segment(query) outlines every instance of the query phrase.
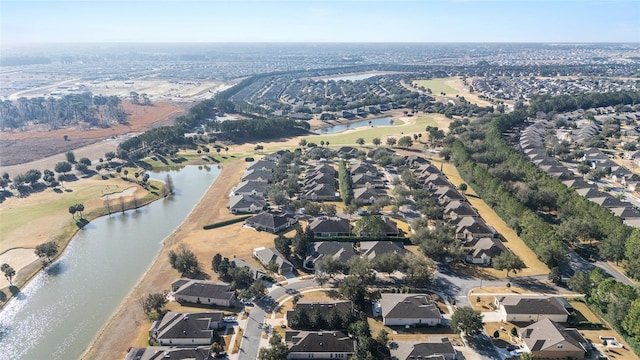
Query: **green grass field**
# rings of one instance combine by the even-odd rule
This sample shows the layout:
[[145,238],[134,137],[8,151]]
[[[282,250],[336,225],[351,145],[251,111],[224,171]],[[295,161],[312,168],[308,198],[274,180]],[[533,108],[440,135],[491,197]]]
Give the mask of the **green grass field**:
[[403,124],[397,123],[391,126],[379,126],[371,128],[363,128],[363,130],[349,131],[345,133],[341,133],[326,135],[321,135],[305,137],[305,141],[318,143],[323,140],[325,141],[329,141],[331,145],[343,145],[347,144],[351,145],[355,144],[358,138],[363,138],[366,144],[371,144],[372,139],[377,137],[382,139],[383,143],[386,136],[391,135],[398,137],[401,136],[401,132],[405,134],[419,132],[424,132],[427,125],[436,126],[436,122],[430,117],[417,117],[414,124]]
[[418,80],[414,81],[418,86],[422,86],[431,90],[432,93],[437,95],[443,92],[449,95],[455,95],[460,93],[457,90],[445,84],[445,82],[455,78],[449,77],[451,78],[440,78],[429,80]]

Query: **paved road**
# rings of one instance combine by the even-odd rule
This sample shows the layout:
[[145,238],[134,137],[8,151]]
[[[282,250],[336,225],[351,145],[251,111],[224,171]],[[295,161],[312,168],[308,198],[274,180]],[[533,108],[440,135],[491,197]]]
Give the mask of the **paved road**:
[[625,275],[606,262],[602,261],[590,262],[586,260],[572,250],[568,248],[566,250],[567,254],[568,266],[563,267],[562,274],[567,277],[571,277],[576,272],[591,272],[596,266],[602,269],[616,280],[627,285],[636,286],[634,282]]
[[278,286],[271,288],[267,296],[258,301],[251,310],[244,331],[243,338],[241,342],[238,357],[239,360],[253,360],[257,359],[262,332],[266,314],[277,299],[287,294],[295,295],[300,290],[318,286],[313,280],[294,280],[292,283],[282,287]]

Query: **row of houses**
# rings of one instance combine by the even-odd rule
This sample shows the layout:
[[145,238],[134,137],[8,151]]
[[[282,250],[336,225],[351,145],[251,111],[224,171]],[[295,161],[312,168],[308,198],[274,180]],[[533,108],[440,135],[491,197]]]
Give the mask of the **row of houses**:
[[570,315],[571,306],[565,299],[558,297],[497,296],[494,301],[503,322],[520,323],[529,323],[529,325],[520,328],[519,336],[523,343],[524,350],[532,354],[533,358],[560,358],[583,359],[593,348],[590,342],[583,337],[577,329],[564,327],[561,323],[566,323]]
[[235,214],[242,213],[256,213],[266,209],[268,205],[265,199],[265,192],[269,183],[273,177],[273,172],[277,165],[277,154],[272,154],[249,165],[241,178],[241,182],[233,188],[229,196],[229,211]]
[[[340,329],[312,329],[299,329],[300,325],[296,320],[299,313],[304,312],[311,317],[315,318],[317,323],[325,324],[331,328],[331,317],[339,316],[343,319],[351,319],[354,315],[353,304],[349,301],[330,301],[320,302],[314,301],[308,302],[300,301],[286,315],[287,323],[295,329],[285,331],[285,340],[289,350],[288,359],[296,359],[317,358],[321,359],[340,358],[349,358],[354,355],[357,344],[357,340],[351,337]],[[385,293],[381,295],[381,300],[374,305],[374,314],[382,316],[384,324],[388,326],[412,326],[416,325],[435,326],[441,324],[442,316],[437,306],[427,294],[391,294]],[[456,359],[457,353],[448,338],[439,338],[435,341],[423,342],[391,342],[389,349],[393,358],[403,360],[424,358],[443,359]],[[347,321],[343,326],[349,325]]]
[[[520,138],[520,148],[524,155],[538,167],[551,176],[561,181],[567,186],[573,189],[584,198],[608,209],[623,220],[625,224],[635,227],[640,227],[640,211],[631,203],[599,190],[596,184],[585,181],[582,176],[575,175],[573,171],[556,159],[547,155],[544,140],[544,135],[547,129],[548,123],[543,121],[537,121],[522,131]],[[635,191],[637,183],[637,176],[624,167],[614,162],[604,153],[600,150],[595,148],[586,148],[581,160],[590,163],[593,169],[602,169],[609,173],[612,180],[626,186],[630,191]]]
[[406,159],[406,164],[413,172],[420,186],[429,192],[432,199],[443,208],[443,220],[455,228],[455,235],[469,251],[465,259],[469,263],[489,265],[494,257],[507,250],[498,237],[496,230],[485,222],[467,200],[465,196],[445,177],[440,170],[426,159],[418,156],[411,156]]

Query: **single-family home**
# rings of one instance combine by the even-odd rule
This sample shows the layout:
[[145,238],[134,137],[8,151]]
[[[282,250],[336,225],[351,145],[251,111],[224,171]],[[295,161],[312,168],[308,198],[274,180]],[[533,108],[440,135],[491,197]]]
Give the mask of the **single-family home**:
[[443,213],[444,217],[454,219],[468,216],[475,217],[479,216],[477,212],[468,202],[460,200],[454,200],[449,202],[444,206]]
[[322,184],[317,184],[313,187],[306,191],[304,193],[302,197],[305,199],[316,201],[333,201],[338,198],[336,188],[333,184],[326,184],[320,183]]
[[199,304],[214,305],[229,307],[232,306],[235,300],[235,292],[231,289],[231,285],[226,283],[222,283],[200,280],[182,278],[172,282],[172,294],[176,301]]
[[384,221],[385,229],[385,235],[389,237],[396,236],[400,236],[401,232],[397,225],[397,223],[386,216],[383,216],[382,219]]
[[262,269],[260,269],[246,261],[238,258],[234,258],[230,260],[231,261],[229,262],[235,264],[236,267],[241,268],[246,268],[252,273],[253,279],[260,279],[267,275],[265,271]]
[[384,293],[381,297],[380,303],[383,320],[383,324],[389,326],[402,326],[422,324],[432,326],[440,325],[441,319],[441,314],[438,308],[433,302],[427,294],[394,294]]
[[544,297],[540,296],[536,297],[514,296],[495,296],[495,304],[501,315],[502,321],[509,322],[535,322],[547,318],[556,322],[566,322],[568,318],[569,313],[562,302],[557,297]]
[[266,159],[262,159],[257,161],[256,161],[249,165],[246,169],[246,171],[257,170],[273,172],[277,166],[277,162]]
[[309,231],[313,232],[314,238],[324,237],[351,236],[351,228],[349,220],[337,217],[319,217],[310,222],[309,227]]
[[363,204],[372,204],[378,199],[387,197],[387,194],[381,191],[376,191],[375,189],[366,187],[358,188],[353,190],[353,196],[356,203]]
[[493,237],[496,235],[496,231],[490,226],[486,224],[482,218],[476,217],[462,217],[456,224],[456,228],[455,232],[458,239],[469,239],[487,237]]
[[296,223],[297,223],[297,219],[290,217],[283,213],[276,213],[272,212],[264,211],[246,220],[245,223],[248,226],[256,230],[261,231],[266,231],[274,234],[287,229]]
[[253,181],[270,182],[273,176],[273,172],[269,170],[250,170],[245,172],[241,179],[243,181]]
[[352,187],[355,188],[365,187],[368,188],[384,188],[384,183],[378,177],[374,177],[370,175],[366,174],[356,174],[352,176]]
[[178,359],[201,360],[209,360],[213,359],[210,346],[189,347],[151,346],[153,347],[135,348],[130,348],[124,360],[155,360]]
[[316,262],[326,256],[330,256],[338,260],[340,263],[345,264],[352,257],[356,255],[354,244],[350,242],[328,241],[317,241],[309,244],[309,248],[308,255],[305,259],[303,267],[308,270],[314,270]]
[[211,345],[214,334],[214,330],[219,328],[222,323],[223,316],[223,312],[218,311],[212,312],[185,313],[179,312],[167,312],[160,321],[154,321],[149,332],[150,337],[161,345],[168,346],[188,346]]
[[268,248],[261,247],[253,249],[253,253],[257,260],[267,268],[268,268],[270,263],[273,262],[277,264],[278,268],[277,272],[282,275],[287,274],[293,272],[294,267],[279,251],[274,248]]
[[356,341],[345,333],[341,331],[287,331],[285,334],[285,341],[289,351],[286,359],[349,359],[354,355],[356,346]]
[[524,344],[524,350],[530,353],[534,359],[585,359],[585,355],[592,350],[592,345],[580,333],[577,329],[566,328],[558,324],[549,318],[545,318],[535,323],[520,329],[520,336]]
[[473,239],[465,245],[471,247],[471,249],[465,257],[465,261],[473,264],[490,265],[494,257],[505,251],[508,251],[499,238],[480,238],[478,239]]
[[241,181],[237,186],[232,189],[231,196],[243,195],[247,195],[263,197],[266,189],[268,185],[266,182],[256,181]]
[[233,214],[240,213],[256,213],[261,211],[265,209],[267,205],[266,201],[260,197],[248,195],[238,195],[230,197],[229,203],[229,209]]
[[359,255],[367,258],[371,260],[375,259],[378,256],[388,253],[397,253],[403,255],[408,251],[404,248],[404,244],[402,242],[388,241],[361,241],[359,248],[356,249]]
[[414,341],[394,341],[390,346],[390,350],[392,359],[401,360],[421,360],[419,359],[432,360],[440,359],[447,360],[456,360],[457,353],[449,339],[445,337],[437,341],[430,340],[429,342],[422,342],[418,343]]
[[343,146],[336,150],[336,155],[341,158],[346,159],[350,159],[355,157],[358,151],[356,148],[349,146]]

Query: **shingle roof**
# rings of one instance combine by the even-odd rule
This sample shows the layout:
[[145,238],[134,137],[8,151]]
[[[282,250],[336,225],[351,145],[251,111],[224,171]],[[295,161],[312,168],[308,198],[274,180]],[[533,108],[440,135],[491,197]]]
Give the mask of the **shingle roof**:
[[271,229],[277,229],[285,225],[289,224],[290,218],[285,215],[287,214],[277,214],[269,212],[262,212],[254,216],[253,216],[246,220],[246,223],[250,225],[259,225]]
[[501,296],[497,297],[498,301],[508,314],[540,314],[555,315],[568,314],[568,312],[559,300],[554,297],[532,297],[510,296]]
[[305,331],[286,331],[285,338],[290,352],[310,352],[321,353],[325,352],[338,353],[353,353],[355,350],[355,341],[342,331],[317,331],[313,332]]
[[292,271],[294,267],[279,251],[274,248],[265,248],[263,247],[254,249],[255,255],[264,261],[264,265],[267,266],[269,262],[274,261],[278,266],[279,272],[283,273]]
[[246,194],[254,192],[262,194],[264,193],[267,187],[267,183],[259,181],[242,181],[237,185],[233,191],[233,193],[238,194]]
[[351,230],[349,220],[336,217],[329,218],[316,218],[309,224],[309,228],[312,232],[325,233],[350,233]]
[[380,300],[383,318],[395,318],[416,319],[435,318],[439,319],[441,317],[439,309],[437,307],[426,294],[390,294],[386,293],[381,295],[381,300]]
[[228,300],[233,298],[235,294],[231,289],[231,285],[226,283],[219,283],[200,280],[188,279],[184,282],[185,279],[180,279],[175,281],[172,285],[175,295],[201,297]]
[[256,207],[263,208],[267,203],[261,198],[249,195],[238,195],[230,197],[229,204],[230,209],[247,208],[252,204]]
[[156,326],[153,330],[158,331],[157,339],[191,339],[207,339],[213,337],[213,330],[209,328],[210,321],[217,322],[222,321],[223,312],[219,311],[215,312],[183,313],[177,312],[168,312]]
[[211,350],[209,346],[204,347],[190,348],[159,346],[152,346],[154,347],[138,348],[131,348],[125,358],[125,360],[155,360],[178,359],[201,360],[206,360],[211,359]]
[[[575,333],[567,332],[565,328],[549,319],[545,318],[529,326],[520,329],[521,336],[526,346],[532,351],[543,351],[548,350],[556,352],[561,351],[566,351],[585,350],[583,344],[588,342],[582,338],[583,341],[579,341]],[[562,345],[562,348],[558,348],[556,345],[562,342],[573,346],[573,348]]]

